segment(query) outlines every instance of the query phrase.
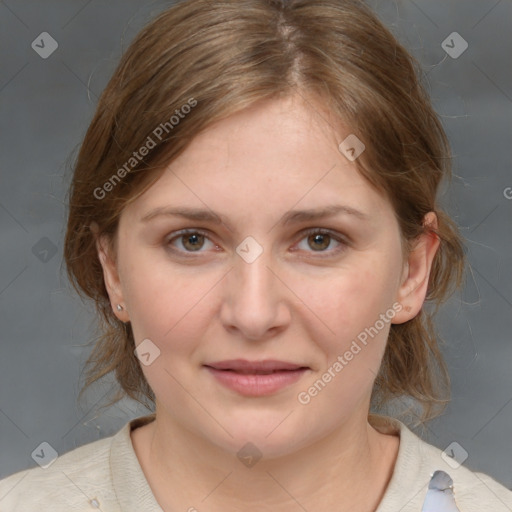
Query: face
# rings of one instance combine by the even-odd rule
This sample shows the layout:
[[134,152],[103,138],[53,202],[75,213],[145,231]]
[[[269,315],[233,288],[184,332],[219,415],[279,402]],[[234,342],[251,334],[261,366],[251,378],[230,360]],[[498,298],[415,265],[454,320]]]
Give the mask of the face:
[[137,346],[141,344],[147,364],[141,366],[157,400],[157,419],[236,453],[249,440],[271,457],[282,455],[309,445],[358,419],[366,420],[372,386],[379,369],[391,323],[404,322],[421,308],[420,266],[402,260],[400,232],[391,204],[358,173],[355,166],[338,149],[338,144],[351,133],[349,127],[333,129],[334,122],[325,111],[313,110],[294,97],[260,103],[220,122],[200,134],[150,189],[124,209],[119,222],[116,266],[110,266],[100,247],[107,286],[114,307],[120,301],[126,308],[118,317],[131,322]]

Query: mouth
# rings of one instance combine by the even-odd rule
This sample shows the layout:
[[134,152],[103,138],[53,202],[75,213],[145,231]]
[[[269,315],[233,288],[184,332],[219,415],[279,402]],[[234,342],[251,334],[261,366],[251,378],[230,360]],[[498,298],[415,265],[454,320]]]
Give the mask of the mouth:
[[203,365],[217,381],[223,385],[240,394],[247,396],[261,396],[273,394],[282,389],[298,381],[310,368],[299,364],[277,360],[249,361],[241,359],[220,361]]
[[233,360],[227,360],[210,363],[205,366],[220,370],[231,371],[244,374],[269,374],[282,371],[293,371],[308,367],[298,364],[276,360],[250,361],[242,359],[235,359]]

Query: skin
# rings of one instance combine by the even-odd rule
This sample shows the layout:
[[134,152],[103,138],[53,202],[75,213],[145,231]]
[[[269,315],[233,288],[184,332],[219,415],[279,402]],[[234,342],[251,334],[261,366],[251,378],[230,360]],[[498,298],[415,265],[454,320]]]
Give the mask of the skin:
[[[160,349],[160,356],[142,370],[156,396],[156,421],[132,431],[132,444],[154,494],[164,510],[232,511],[300,510],[299,502],[307,511],[375,511],[393,472],[399,445],[399,436],[380,433],[367,422],[372,387],[382,359],[390,326],[389,322],[306,406],[298,402],[297,394],[308,389],[348,348],[357,335],[398,302],[402,307],[391,323],[403,323],[417,315],[425,299],[431,263],[440,242],[434,234],[423,234],[406,260],[402,259],[399,227],[390,202],[367,182],[337,147],[351,132],[321,107],[294,97],[261,102],[223,120],[196,136],[189,147],[168,167],[156,183],[122,212],[114,250],[103,237],[96,241],[113,310],[123,322],[131,322],[137,345],[148,338]],[[269,396],[248,398],[222,386],[202,365],[216,361],[237,358],[252,360],[277,359],[310,367],[298,382]],[[284,225],[280,221],[288,210],[315,209],[338,203],[360,210],[368,217],[364,220],[348,214]],[[200,221],[162,215],[145,222],[140,219],[156,208],[181,206],[201,208],[221,214],[225,222]],[[237,254],[236,247],[250,235],[264,250],[251,264]],[[242,464],[235,454],[249,441],[264,455],[252,468]],[[327,228],[333,235],[319,241],[303,232],[309,228]],[[205,239],[179,237],[175,232],[186,228],[206,231]],[[435,228],[436,216],[431,211],[423,221]]]

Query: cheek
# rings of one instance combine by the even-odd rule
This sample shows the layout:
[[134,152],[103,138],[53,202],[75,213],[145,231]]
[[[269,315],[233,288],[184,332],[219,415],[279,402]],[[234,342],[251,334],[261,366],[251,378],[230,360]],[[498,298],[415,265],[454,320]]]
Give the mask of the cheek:
[[[143,259],[136,254],[132,254],[126,266],[128,278],[123,290],[136,342],[149,338],[163,351],[178,353],[192,350],[200,338],[199,333],[209,324],[207,311],[211,306],[209,298],[220,278],[216,273],[202,273],[195,271],[190,267],[186,269],[179,269],[168,264]],[[137,261],[142,262],[136,266]]]
[[367,327],[373,325],[380,315],[390,308],[393,302],[395,293],[393,271],[388,267],[384,269],[379,266],[379,262],[366,257],[366,263],[361,259],[358,265],[337,269],[322,278],[313,278],[296,285],[297,295],[301,298],[315,320],[310,323],[322,338],[338,344],[356,335]]
[[[308,337],[320,348],[322,354],[321,365],[318,372],[308,385],[315,385],[319,377],[328,383],[324,390],[322,382],[316,384],[322,391],[323,399],[319,401],[326,404],[331,396],[333,401],[347,406],[360,400],[362,396],[368,396],[381,364],[393,315],[392,305],[394,301],[395,285],[395,268],[383,257],[361,257],[356,264],[339,269],[322,280],[312,279],[298,287],[300,296],[307,298],[306,304],[311,312],[303,325]],[[382,320],[380,315],[386,315],[387,310],[392,312]]]
[[219,278],[215,276],[195,274],[182,275],[175,271],[170,276],[158,271],[154,268],[146,272],[133,273],[128,288],[130,317],[132,328],[137,345],[147,338],[158,347],[159,355],[150,365],[140,365],[146,379],[159,398],[163,396],[172,397],[172,404],[185,407],[186,401],[181,383],[190,382],[194,379],[194,362],[197,358],[197,351],[205,337],[204,333],[211,322],[211,305],[208,294]]

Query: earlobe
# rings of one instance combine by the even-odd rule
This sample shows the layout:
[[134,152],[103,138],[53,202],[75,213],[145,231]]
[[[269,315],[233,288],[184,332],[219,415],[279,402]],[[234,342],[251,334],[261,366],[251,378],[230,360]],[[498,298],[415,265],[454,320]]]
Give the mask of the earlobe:
[[423,305],[427,292],[432,264],[440,243],[439,237],[433,230],[437,229],[437,218],[434,212],[429,212],[424,219],[424,226],[428,227],[427,231],[417,238],[413,247],[409,254],[404,266],[401,283],[397,293],[397,300],[402,306],[401,311],[396,314],[392,323],[401,324],[415,317],[420,311]]
[[98,257],[102,267],[105,286],[109,296],[112,308],[118,319],[124,322],[130,321],[127,313],[115,257],[110,239],[107,234],[99,235],[96,229],[91,224],[91,229],[95,235],[96,239],[96,246]]

